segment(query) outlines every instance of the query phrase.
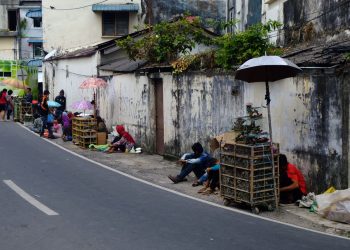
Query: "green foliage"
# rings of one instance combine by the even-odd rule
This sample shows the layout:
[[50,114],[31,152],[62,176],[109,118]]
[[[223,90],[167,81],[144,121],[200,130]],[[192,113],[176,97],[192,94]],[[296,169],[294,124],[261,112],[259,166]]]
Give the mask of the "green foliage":
[[350,62],[350,52],[349,52],[345,54],[345,60],[348,62]]
[[[251,26],[243,32],[231,33],[218,37],[214,38],[206,33],[202,28],[202,23],[200,19],[196,17],[184,16],[173,22],[162,22],[151,27],[147,26],[143,37],[133,38],[129,36],[123,40],[117,41],[117,45],[127,51],[129,57],[133,60],[141,59],[149,61],[151,63],[171,63],[175,73],[179,74],[189,69],[218,68],[230,69],[235,65],[239,65],[251,58],[261,56],[266,53],[270,55],[281,55],[284,51],[269,43],[268,33],[281,27],[281,23],[274,21],[269,21],[265,24],[258,24]],[[200,54],[194,55],[188,53],[195,47],[196,43],[216,46],[215,50]],[[238,21],[234,20],[226,23],[213,21],[212,26],[219,26],[222,30],[236,25]]]
[[208,26],[216,30],[218,29],[222,31],[222,30],[226,30],[228,28],[232,27],[236,27],[236,24],[239,23],[239,20],[234,20],[224,21],[213,19],[206,19],[204,23],[204,26]]
[[265,52],[269,54],[280,54],[283,52],[275,47],[275,46],[269,43],[268,33],[279,28],[281,24],[275,21],[269,21],[265,24],[256,24],[251,26],[246,30],[242,32],[226,34],[216,39],[216,43],[218,47],[216,54],[216,61],[217,65],[226,69],[232,68],[232,66],[241,64],[247,60],[256,57],[261,56],[265,54]]
[[170,62],[176,59],[179,54],[187,54],[194,48],[196,43],[210,44],[211,41],[200,27],[200,22],[199,18],[187,17],[180,17],[177,21],[171,22],[162,22],[148,29],[152,31],[140,39],[136,39],[129,37],[120,41],[116,41],[118,46],[125,49],[132,60],[140,59],[144,59],[154,63]]
[[27,26],[27,21],[24,17],[24,19],[21,19],[19,25],[19,26],[21,33],[20,31],[20,36],[21,38],[25,38],[27,36],[22,32],[26,30]]
[[25,30],[27,27],[27,20],[24,18],[23,20],[22,18],[19,25],[21,30]]

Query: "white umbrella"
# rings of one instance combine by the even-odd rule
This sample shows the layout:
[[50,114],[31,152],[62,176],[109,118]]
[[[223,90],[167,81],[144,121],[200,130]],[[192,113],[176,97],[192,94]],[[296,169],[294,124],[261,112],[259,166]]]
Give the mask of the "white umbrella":
[[[279,80],[295,76],[302,71],[299,67],[292,62],[286,59],[282,58],[278,56],[264,56],[256,58],[250,59],[240,66],[236,72],[235,79],[236,79],[248,82],[264,82],[266,87],[266,91],[265,98],[267,104],[268,116],[269,131],[270,137],[270,146],[272,159],[273,173],[274,186],[276,186],[275,177],[275,169],[274,162],[272,133],[271,116],[270,106],[271,98],[270,100],[269,81],[273,82]],[[276,206],[277,208],[278,203],[277,199],[276,188],[274,188]]]

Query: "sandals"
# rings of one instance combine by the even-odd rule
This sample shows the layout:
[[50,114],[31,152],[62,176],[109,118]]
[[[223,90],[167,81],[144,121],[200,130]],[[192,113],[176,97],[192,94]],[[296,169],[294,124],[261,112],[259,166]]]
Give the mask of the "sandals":
[[192,183],[192,187],[197,187],[195,186],[203,185],[201,183],[197,181],[197,182]]
[[199,189],[197,193],[204,193],[206,191],[207,187],[202,187],[204,188]]

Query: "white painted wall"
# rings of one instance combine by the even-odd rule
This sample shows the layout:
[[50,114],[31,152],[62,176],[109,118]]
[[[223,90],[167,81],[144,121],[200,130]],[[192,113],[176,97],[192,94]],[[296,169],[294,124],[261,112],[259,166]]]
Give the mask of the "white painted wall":
[[94,56],[81,58],[60,60],[58,61],[46,61],[44,64],[44,87],[49,85],[50,97],[51,101],[58,95],[60,90],[62,89],[65,91],[65,95],[67,99],[67,109],[72,111],[76,111],[83,112],[80,110],[75,110],[70,107],[74,102],[82,100],[87,100],[91,101],[93,97],[93,91],[90,89],[85,89],[83,90],[79,88],[80,84],[89,77],[97,75],[96,66],[98,58],[98,55],[92,55]]
[[[43,16],[44,48],[47,51],[52,51],[53,49],[70,50],[80,47],[86,47],[90,45],[110,40],[112,37],[102,37],[102,17],[101,12],[93,12],[91,5],[99,1],[95,0],[43,0]],[[140,15],[139,13],[130,12],[129,21],[129,29],[130,33],[136,30],[133,27],[139,23]],[[108,0],[102,4],[119,4],[132,3],[140,5],[140,11],[141,13],[141,0],[136,0],[132,1],[128,0]],[[84,8],[74,9],[82,6],[88,6]],[[56,9],[71,9],[69,10],[54,10]],[[56,7],[52,10],[50,6]]]
[[14,58],[14,49],[17,49],[16,44],[16,38],[14,37],[0,37],[0,59],[3,60],[14,60],[17,58]]

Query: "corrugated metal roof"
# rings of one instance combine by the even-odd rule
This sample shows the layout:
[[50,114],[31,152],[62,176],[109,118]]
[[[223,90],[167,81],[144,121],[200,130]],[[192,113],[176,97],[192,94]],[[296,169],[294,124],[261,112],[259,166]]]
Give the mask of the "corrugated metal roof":
[[27,12],[26,17],[33,18],[41,18],[42,16],[42,10],[40,9],[31,9]]
[[296,64],[300,66],[327,66],[346,63],[346,59],[345,57],[346,53],[350,53],[350,42],[348,39],[340,40],[340,39],[335,42],[328,42],[325,44],[315,44],[311,46],[303,47],[302,45],[298,47],[290,49],[283,57],[293,61]]
[[45,60],[46,61],[58,60],[63,59],[78,58],[83,57],[87,57],[92,55],[96,53],[97,48],[94,46],[92,47],[91,47],[80,49],[75,50],[61,55],[55,56],[53,56]]
[[142,66],[147,62],[143,60],[140,60],[134,61],[127,58],[121,58],[119,59],[114,61],[110,63],[104,65],[100,65],[99,69],[104,70],[116,72],[122,72],[120,73],[129,72],[133,72]]
[[92,11],[96,12],[103,11],[119,11],[134,12],[138,12],[139,8],[139,5],[137,4],[99,4],[96,4],[92,5]]

